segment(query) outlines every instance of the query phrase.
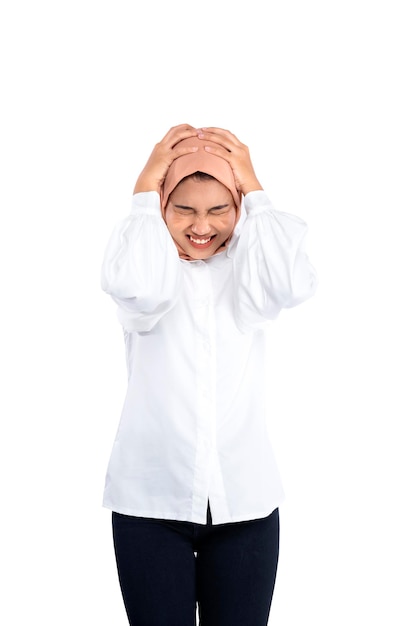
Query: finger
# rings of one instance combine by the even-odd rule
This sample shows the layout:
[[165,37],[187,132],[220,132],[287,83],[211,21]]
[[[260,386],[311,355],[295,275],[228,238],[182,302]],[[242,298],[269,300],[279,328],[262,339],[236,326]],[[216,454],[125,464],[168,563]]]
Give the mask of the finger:
[[196,146],[185,146],[187,147],[182,146],[178,147],[179,146],[175,147],[171,150],[172,161],[180,157],[188,154],[193,153],[198,151],[198,147]]
[[204,138],[219,144],[223,145],[229,149],[230,149],[234,146],[238,147],[242,145],[235,135],[229,131],[225,129],[214,127],[206,127],[199,129],[198,134],[199,138]]
[[204,143],[206,141],[210,141],[210,145],[204,145],[204,149],[209,152],[226,159],[230,164],[232,161],[239,162],[247,159],[247,153],[248,151],[246,146],[237,140],[234,141],[228,138],[226,138],[215,133],[201,133],[196,136]]
[[182,124],[171,128],[161,141],[161,143],[169,145],[172,148],[180,141],[189,137],[196,136],[198,130],[188,124]]
[[232,153],[232,151],[226,147],[222,145],[214,146],[213,145],[207,146],[208,145],[204,146],[204,150],[227,161],[230,165],[233,158]]
[[222,136],[233,138],[237,140],[236,136],[230,131],[230,130],[217,127],[202,127],[200,130],[204,132],[211,133],[218,135],[224,135]]

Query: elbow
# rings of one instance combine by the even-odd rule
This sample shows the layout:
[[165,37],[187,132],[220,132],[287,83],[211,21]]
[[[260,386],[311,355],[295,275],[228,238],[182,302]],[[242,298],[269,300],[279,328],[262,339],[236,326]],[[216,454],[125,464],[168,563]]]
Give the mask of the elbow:
[[314,269],[312,267],[310,272],[301,276],[294,275],[290,283],[288,294],[282,304],[283,308],[290,308],[299,305],[313,296],[316,292],[318,283],[317,279],[317,275]]

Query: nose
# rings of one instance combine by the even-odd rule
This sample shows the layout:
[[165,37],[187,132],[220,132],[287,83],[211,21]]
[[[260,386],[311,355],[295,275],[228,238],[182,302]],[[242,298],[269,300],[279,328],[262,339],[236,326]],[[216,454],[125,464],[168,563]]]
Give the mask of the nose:
[[200,236],[209,234],[210,230],[210,226],[209,221],[207,216],[195,216],[194,222],[191,227],[192,232]]

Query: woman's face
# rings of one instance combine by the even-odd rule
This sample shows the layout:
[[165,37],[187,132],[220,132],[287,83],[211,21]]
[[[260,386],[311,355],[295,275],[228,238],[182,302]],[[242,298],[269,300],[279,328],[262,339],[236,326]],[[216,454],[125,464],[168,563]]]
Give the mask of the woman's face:
[[221,183],[215,179],[201,180],[196,180],[191,177],[180,182],[171,194],[166,208],[165,219],[169,231],[178,249],[181,256],[187,256],[193,259],[206,259],[213,255],[230,237],[235,227],[237,213],[231,192]]

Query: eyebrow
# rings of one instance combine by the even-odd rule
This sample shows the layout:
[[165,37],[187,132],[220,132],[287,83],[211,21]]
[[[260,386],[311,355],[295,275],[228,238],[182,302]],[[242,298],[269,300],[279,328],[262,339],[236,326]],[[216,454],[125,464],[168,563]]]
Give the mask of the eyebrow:
[[[219,205],[215,206],[208,209],[209,210],[214,210],[226,208],[230,206],[230,203],[225,203],[227,204]],[[173,205],[177,208],[185,209],[189,209],[194,210],[194,207],[192,207],[185,205],[175,204]]]

